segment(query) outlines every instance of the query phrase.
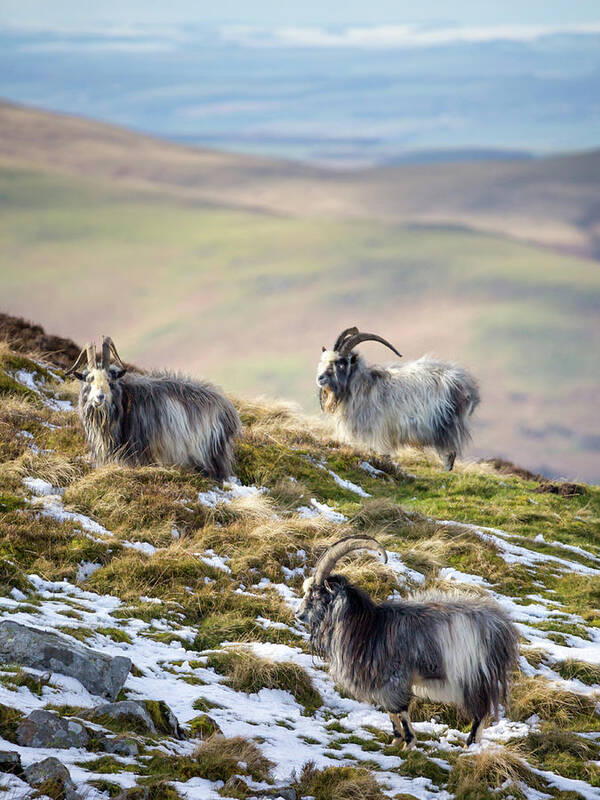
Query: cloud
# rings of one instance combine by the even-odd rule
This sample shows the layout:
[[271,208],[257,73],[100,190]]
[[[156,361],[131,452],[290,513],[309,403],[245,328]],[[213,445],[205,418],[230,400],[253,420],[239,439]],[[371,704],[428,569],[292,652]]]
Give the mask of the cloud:
[[223,26],[220,33],[223,40],[248,46],[340,48],[365,48],[372,49],[429,47],[459,43],[475,43],[499,41],[531,42],[547,36],[594,34],[600,33],[600,21],[596,22],[558,26],[544,25],[507,25],[452,27],[440,27],[405,25],[386,25],[332,29],[320,27],[280,27],[271,29],[254,26]]

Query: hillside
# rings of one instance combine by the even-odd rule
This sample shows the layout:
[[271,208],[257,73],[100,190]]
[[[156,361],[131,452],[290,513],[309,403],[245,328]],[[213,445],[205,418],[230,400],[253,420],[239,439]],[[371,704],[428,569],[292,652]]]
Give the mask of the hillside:
[[600,186],[600,150],[543,159],[413,165],[346,171],[314,168],[293,162],[188,148],[92,121],[0,103],[0,160],[63,171],[139,187],[156,189],[209,203],[285,214],[340,218],[370,218],[394,222],[458,226],[508,236],[595,258],[600,254],[600,218],[597,201]]
[[[106,693],[118,708],[62,672],[11,665],[6,655],[0,673],[0,751],[18,752],[24,773],[0,775],[0,785],[15,797],[33,797],[32,783],[53,797],[62,796],[59,783],[71,779],[70,800],[116,797],[159,800],[279,797],[288,800],[384,800],[491,800],[495,798],[600,799],[598,694],[600,690],[600,490],[591,486],[544,482],[509,465],[472,464],[447,475],[425,456],[408,453],[395,464],[335,443],[321,423],[282,404],[237,400],[245,430],[237,446],[236,477],[220,488],[192,472],[154,467],[91,469],[74,410],[78,384],[64,381],[60,366],[27,349],[50,344],[26,327],[21,334],[11,325],[12,343],[0,346],[0,648],[5,647],[7,621],[63,635],[51,657],[65,659],[82,644],[131,667],[120,693],[113,682]],[[345,561],[339,568],[379,599],[426,587],[455,588],[494,595],[519,626],[522,658],[503,717],[486,730],[482,746],[465,752],[466,727],[451,709],[422,702],[413,711],[420,748],[406,755],[390,745],[389,721],[384,713],[339,694],[293,621],[302,583],[326,544],[356,531],[378,537],[390,552],[387,568],[367,556]],[[43,784],[37,763],[53,756],[70,773]],[[53,352],[67,353],[74,344],[53,340]]]

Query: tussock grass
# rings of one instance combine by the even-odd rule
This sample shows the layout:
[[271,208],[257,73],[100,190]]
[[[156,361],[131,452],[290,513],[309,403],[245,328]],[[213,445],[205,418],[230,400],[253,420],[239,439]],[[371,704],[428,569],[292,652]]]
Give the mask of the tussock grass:
[[194,757],[198,764],[201,771],[201,776],[213,781],[220,780],[227,780],[235,774],[244,774],[249,775],[256,781],[269,781],[272,762],[265,758],[255,743],[242,737],[226,738],[217,734],[206,740],[194,753]]
[[552,665],[554,670],[560,674],[566,680],[576,679],[588,685],[596,685],[600,684],[600,665],[594,665],[584,662],[571,659],[562,662],[558,662]]
[[228,684],[236,691],[255,693],[264,688],[289,691],[304,708],[307,714],[313,713],[315,709],[322,705],[322,699],[305,670],[299,665],[289,662],[275,662],[257,656],[247,648],[228,649],[208,654],[207,665],[228,677]]
[[596,713],[596,701],[588,696],[556,688],[548,681],[539,677],[531,677],[519,676],[513,683],[511,690],[508,711],[510,717],[517,720],[523,721],[536,714],[544,720],[566,729],[590,730],[597,729],[600,722],[600,718]]
[[317,770],[314,763],[310,762],[304,765],[297,784],[301,796],[309,795],[318,800],[383,800],[384,794],[373,775],[367,769],[355,767],[330,767],[323,770]]
[[505,748],[491,747],[475,754],[462,755],[458,758],[450,774],[448,782],[448,789],[453,792],[456,800],[487,800],[495,795],[492,791],[507,785],[518,790],[518,784],[522,781],[538,791],[543,791],[546,786],[545,781],[535,774],[517,754]]
[[598,759],[600,752],[600,747],[597,742],[558,728],[552,725],[544,725],[540,731],[531,732],[528,736],[509,745],[514,752],[525,757],[538,768],[556,773],[570,779],[581,780],[594,786],[600,786],[600,770],[597,764],[591,762]]

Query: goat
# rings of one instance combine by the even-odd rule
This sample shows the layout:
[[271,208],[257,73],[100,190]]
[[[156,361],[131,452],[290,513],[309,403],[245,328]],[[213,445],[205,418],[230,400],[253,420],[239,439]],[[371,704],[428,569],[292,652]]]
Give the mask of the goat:
[[[222,480],[232,474],[233,440],[241,431],[239,416],[233,405],[218,389],[206,382],[196,382],[166,373],[145,375],[129,373],[120,358],[110,337],[103,337],[101,366],[97,366],[95,344],[90,343],[81,352],[75,363],[67,372],[82,381],[79,397],[79,412],[86,438],[96,464],[115,462],[138,466],[150,464],[179,465],[192,467],[215,479]],[[85,371],[78,371],[87,362]],[[111,355],[116,363],[111,365]]]
[[355,549],[372,549],[387,561],[386,551],[377,540],[366,536],[349,536],[337,542],[322,555],[316,566],[314,576],[303,583],[304,596],[296,614],[296,619],[308,629],[313,650],[329,662],[332,678],[359,701],[376,703],[388,713],[392,722],[395,744],[404,743],[404,749],[413,749],[417,740],[409,716],[409,706],[413,695],[456,705],[469,714],[473,721],[466,746],[481,739],[483,720],[493,711],[497,717],[499,703],[505,701],[511,669],[516,665],[518,656],[518,632],[505,612],[491,600],[469,595],[422,592],[403,600],[376,605],[366,593],[354,586],[343,576],[330,574],[336,562]]
[[360,332],[354,327],[342,331],[331,351],[324,346],[317,372],[317,382],[322,410],[333,415],[340,438],[369,448],[384,455],[392,455],[401,445],[432,446],[444,461],[446,470],[452,470],[455,459],[470,438],[468,419],[480,401],[477,381],[462,367],[426,356],[405,365],[392,364],[388,367],[368,366],[353,348],[361,342],[371,340],[380,342],[401,357],[395,347],[378,335]]

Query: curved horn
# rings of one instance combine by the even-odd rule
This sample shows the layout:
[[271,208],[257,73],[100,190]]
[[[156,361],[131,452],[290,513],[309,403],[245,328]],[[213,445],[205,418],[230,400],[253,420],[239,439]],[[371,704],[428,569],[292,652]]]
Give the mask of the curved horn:
[[359,549],[368,549],[377,552],[381,556],[383,563],[387,563],[387,554],[384,547],[373,537],[363,536],[349,536],[340,540],[331,546],[321,557],[317,563],[314,575],[314,580],[315,584],[319,584],[326,580],[335,565],[343,556],[352,551]]
[[369,333],[358,333],[345,339],[339,351],[341,355],[346,355],[358,344],[365,341],[378,341],[393,351],[397,355],[402,358],[402,356],[392,344],[378,335]]
[[347,337],[351,335],[353,336],[359,333],[358,328],[354,326],[346,329],[338,336],[334,345],[333,350],[338,351],[344,341]]
[[[110,355],[112,355],[115,361],[121,369],[125,370],[127,369],[125,365],[122,361],[117,351],[112,338],[108,336],[103,336],[103,368],[107,370],[110,365]],[[106,358],[106,364],[105,361],[105,356]]]
[[86,349],[87,353],[87,363],[88,369],[93,370],[91,369],[96,369],[96,346],[94,342],[88,344]]
[[92,343],[86,345],[78,356],[75,362],[72,367],[65,371],[65,375],[71,375],[78,370],[81,365],[87,360],[88,366],[89,368],[89,351]]

